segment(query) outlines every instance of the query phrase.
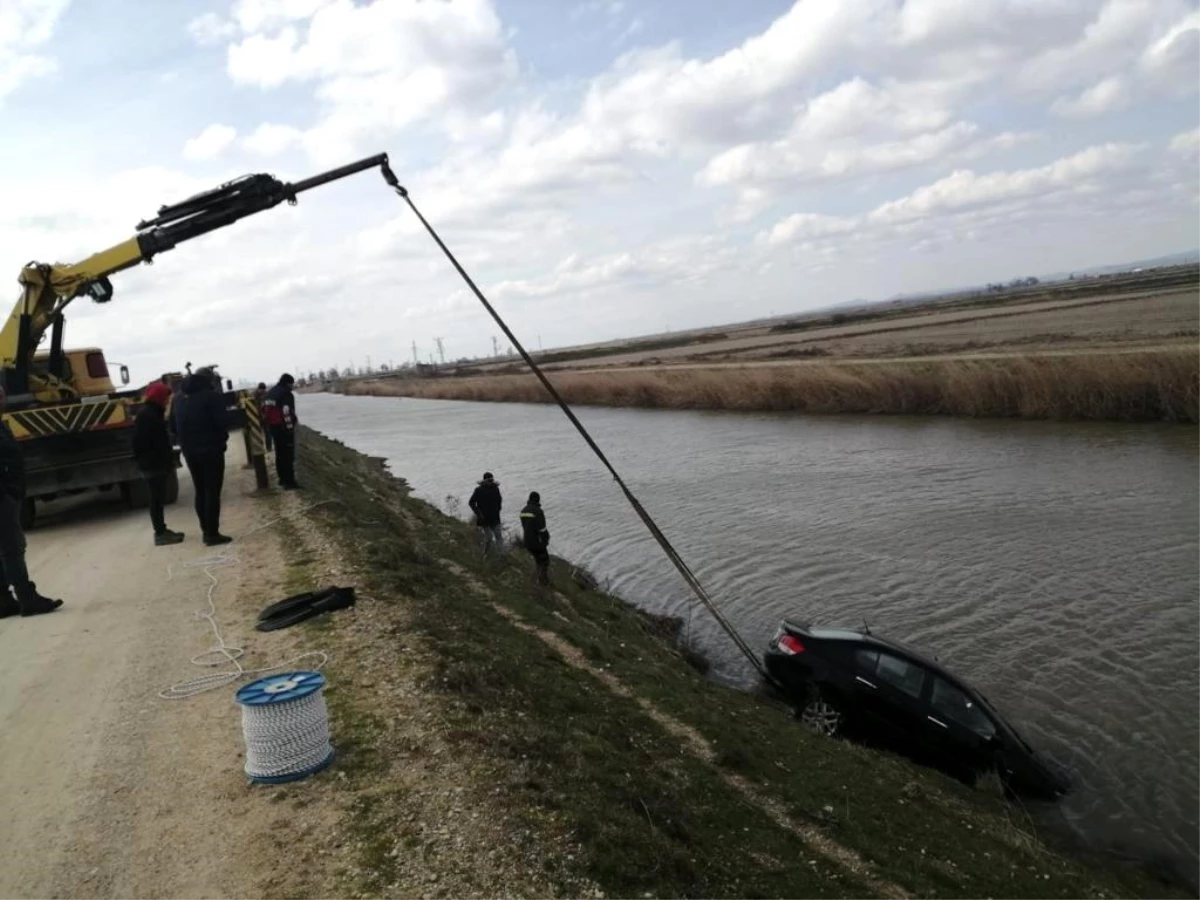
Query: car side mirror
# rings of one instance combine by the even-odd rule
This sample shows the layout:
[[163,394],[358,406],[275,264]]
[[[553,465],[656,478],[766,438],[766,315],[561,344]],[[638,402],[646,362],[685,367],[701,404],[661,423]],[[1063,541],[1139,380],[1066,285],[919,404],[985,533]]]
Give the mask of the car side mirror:
[[130,382],[130,373],[127,365],[121,365],[119,371],[122,385],[128,385]]

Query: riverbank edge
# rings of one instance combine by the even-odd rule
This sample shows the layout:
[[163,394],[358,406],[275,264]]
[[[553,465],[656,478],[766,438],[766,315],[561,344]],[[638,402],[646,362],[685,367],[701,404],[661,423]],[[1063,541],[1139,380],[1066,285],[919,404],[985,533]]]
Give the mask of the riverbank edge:
[[[677,628],[599,590],[557,558],[551,595],[534,594],[524,553],[486,563],[475,550],[473,529],[417,498],[381,463],[307,429],[301,429],[299,474],[307,490],[299,501],[285,505],[281,531],[295,591],[316,587],[325,577],[354,578],[361,598],[355,612],[324,618],[301,630],[306,642],[331,654],[329,699],[339,762],[322,786],[347,838],[335,879],[345,895],[608,896],[1183,896],[1138,866],[1065,850],[1035,828],[1027,813],[985,789],[972,789],[888,755],[807,734],[771,698],[728,689],[705,679],[677,645]],[[309,802],[297,789],[279,795],[295,804]]]
[[[956,416],[960,417],[1200,423],[1200,347],[910,359],[869,359],[805,362],[783,365],[651,366],[610,371],[599,369],[549,372],[548,376],[567,402],[583,405],[675,409]],[[459,377],[370,379],[335,383],[333,391],[350,395],[391,396],[485,402],[552,402],[531,373]]]

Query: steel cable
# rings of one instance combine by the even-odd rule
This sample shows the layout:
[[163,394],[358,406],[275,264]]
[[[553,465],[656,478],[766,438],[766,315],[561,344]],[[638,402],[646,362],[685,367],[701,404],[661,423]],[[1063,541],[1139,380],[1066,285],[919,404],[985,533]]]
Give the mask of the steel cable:
[[385,164],[384,177],[387,182],[406,203],[473,293],[592,451],[612,476],[630,505],[694,594],[714,618],[727,635],[761,675],[769,681],[773,681],[761,661],[752,649],[726,618],[702,584],[631,490],[584,426],[500,315],[477,286],[435,230],[418,209],[407,191]]

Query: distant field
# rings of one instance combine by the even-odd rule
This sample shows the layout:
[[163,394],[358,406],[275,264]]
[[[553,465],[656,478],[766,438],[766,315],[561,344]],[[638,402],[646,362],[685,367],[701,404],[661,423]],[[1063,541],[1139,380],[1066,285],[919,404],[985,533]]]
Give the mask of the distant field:
[[[1194,267],[1177,267],[1160,273],[1131,275],[1095,282],[1071,282],[987,297],[953,298],[905,307],[881,305],[853,311],[815,314],[767,324],[723,326],[681,335],[662,335],[602,345],[534,354],[546,369],[571,369],[813,357],[861,358],[951,354],[1008,349],[1026,352],[1075,346],[1151,346],[1195,343],[1200,332],[1200,272]],[[523,363],[509,359],[459,367],[460,374],[524,371]]]
[[675,347],[610,354],[547,364],[550,369],[750,360],[811,356],[827,356],[844,358],[904,356],[970,352],[974,350],[1061,348],[1065,345],[1169,344],[1195,342],[1200,331],[1197,291],[1177,290],[1149,295],[1141,293],[1111,297],[1049,301],[998,307],[982,305],[978,309],[920,313],[865,322],[773,333],[770,329]]
[[[624,343],[546,352],[536,356],[569,401],[585,404],[676,408],[937,414],[1000,417],[1197,422],[1200,375],[1200,273],[1195,266],[1086,284],[1074,283],[995,297],[956,298],[898,309],[888,306],[628,341]],[[430,378],[382,378],[351,381],[337,386],[345,393],[507,402],[537,402],[549,399],[522,362],[490,361],[456,367]]]

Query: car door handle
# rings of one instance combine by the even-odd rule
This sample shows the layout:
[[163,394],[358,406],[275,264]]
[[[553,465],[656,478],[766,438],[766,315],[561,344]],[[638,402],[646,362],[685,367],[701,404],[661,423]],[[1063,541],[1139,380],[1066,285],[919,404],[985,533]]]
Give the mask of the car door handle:
[[876,685],[865,679],[860,676],[856,676],[855,680],[866,686],[876,690]]
[[932,716],[927,716],[927,720],[943,728],[948,728],[948,726],[943,722]]

